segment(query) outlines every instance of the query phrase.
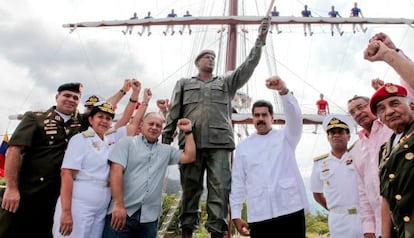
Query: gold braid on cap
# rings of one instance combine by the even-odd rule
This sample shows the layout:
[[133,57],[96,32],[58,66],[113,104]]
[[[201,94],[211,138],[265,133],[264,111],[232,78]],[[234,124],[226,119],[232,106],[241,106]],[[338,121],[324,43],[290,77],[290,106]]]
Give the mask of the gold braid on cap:
[[111,104],[107,103],[103,103],[103,104],[98,106],[99,110],[103,111],[104,112],[110,113],[111,114],[115,114],[115,113]]
[[93,95],[92,96],[91,95],[85,103],[85,106],[89,106],[93,105],[98,102],[99,102],[99,98],[97,96]]
[[349,129],[349,127],[345,124],[347,123],[345,123],[340,120],[336,118],[332,118],[329,123],[326,129],[326,131],[327,131],[333,128],[338,128]]

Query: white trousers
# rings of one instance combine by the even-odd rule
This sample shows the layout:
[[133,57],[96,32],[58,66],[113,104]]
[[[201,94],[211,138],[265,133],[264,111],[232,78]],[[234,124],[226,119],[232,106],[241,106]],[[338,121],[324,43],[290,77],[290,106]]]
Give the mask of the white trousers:
[[111,192],[109,187],[104,186],[104,183],[91,181],[77,181],[75,180],[73,185],[72,202],[72,208],[73,228],[70,236],[63,236],[59,233],[60,221],[62,211],[61,202],[61,198],[59,197],[57,202],[54,216],[53,233],[53,237],[62,237],[69,238],[67,237],[80,238],[101,238],[108,206],[111,198]]
[[328,221],[329,229],[331,238],[364,238],[362,227],[362,220],[359,213],[355,214],[337,213],[333,212],[329,212]]

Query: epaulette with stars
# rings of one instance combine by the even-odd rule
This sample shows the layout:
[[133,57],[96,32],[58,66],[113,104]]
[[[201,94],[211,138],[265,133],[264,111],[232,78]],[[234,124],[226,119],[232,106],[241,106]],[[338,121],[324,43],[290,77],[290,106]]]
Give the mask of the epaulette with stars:
[[326,154],[321,155],[314,158],[313,161],[316,162],[323,159],[328,158],[329,154],[330,153],[326,153]]
[[37,116],[39,116],[45,113],[46,112],[48,111],[45,110],[34,110],[31,112]]
[[93,131],[87,130],[89,131],[86,131],[82,132],[82,135],[87,138],[88,137],[94,137],[95,136],[95,132]]

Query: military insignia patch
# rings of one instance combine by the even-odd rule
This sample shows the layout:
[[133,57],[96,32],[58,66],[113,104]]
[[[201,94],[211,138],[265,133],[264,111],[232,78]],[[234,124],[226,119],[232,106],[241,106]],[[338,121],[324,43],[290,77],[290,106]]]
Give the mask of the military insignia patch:
[[394,93],[398,92],[398,88],[396,86],[392,85],[389,85],[385,87],[385,91],[389,93]]

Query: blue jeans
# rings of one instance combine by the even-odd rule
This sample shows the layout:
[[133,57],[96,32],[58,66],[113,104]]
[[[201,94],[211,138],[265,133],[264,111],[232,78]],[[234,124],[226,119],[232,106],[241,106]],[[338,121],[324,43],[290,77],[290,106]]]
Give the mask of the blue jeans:
[[126,220],[126,224],[123,229],[119,230],[113,229],[111,225],[111,215],[107,215],[105,219],[105,224],[103,234],[103,238],[156,238],[157,234],[158,220],[152,222],[146,223],[140,223],[141,208],[131,216],[127,216]]

